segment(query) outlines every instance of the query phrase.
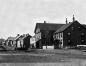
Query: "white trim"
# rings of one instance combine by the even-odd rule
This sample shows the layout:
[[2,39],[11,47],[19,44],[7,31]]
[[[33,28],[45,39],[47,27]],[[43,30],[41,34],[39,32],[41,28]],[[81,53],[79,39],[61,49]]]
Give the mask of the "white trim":
[[77,45],[77,47],[81,46],[86,47],[86,45]]
[[61,46],[63,49],[63,31],[62,34],[62,40],[61,38],[62,42]]

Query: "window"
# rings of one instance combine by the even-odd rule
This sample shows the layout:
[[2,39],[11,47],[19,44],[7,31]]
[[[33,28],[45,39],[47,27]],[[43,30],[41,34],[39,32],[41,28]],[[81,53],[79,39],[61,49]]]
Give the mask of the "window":
[[68,43],[70,43],[70,40],[68,40]]
[[71,27],[72,30],[74,30],[74,27]]
[[85,39],[85,35],[82,31],[81,36],[81,40],[84,39]]
[[58,34],[56,34],[56,40],[58,38]]
[[44,33],[43,38],[46,38],[46,34],[45,35]]
[[69,38],[68,40],[68,44],[70,47],[71,43],[71,40]]
[[58,33],[58,37],[60,38],[60,33]]
[[80,40],[83,42],[84,42],[84,40]]
[[68,36],[69,35],[72,33],[68,32]]
[[81,27],[79,25],[78,29],[81,30]]
[[61,38],[62,37],[62,33],[60,33]]
[[60,41],[62,42],[62,38]]
[[81,33],[82,36],[84,36],[84,33]]
[[85,40],[81,40],[81,44],[84,44],[85,42]]
[[80,26],[77,28],[80,29]]

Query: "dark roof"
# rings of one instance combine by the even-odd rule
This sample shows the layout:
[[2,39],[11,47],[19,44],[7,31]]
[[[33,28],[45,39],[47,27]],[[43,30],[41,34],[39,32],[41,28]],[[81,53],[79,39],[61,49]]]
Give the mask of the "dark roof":
[[85,27],[86,29],[86,25],[85,24],[81,24]]
[[39,28],[41,29],[39,30],[56,30],[60,28],[60,27],[64,25],[65,24],[60,24],[48,23],[36,23],[35,31],[33,32],[36,32],[36,29]]
[[1,38],[0,41],[0,43],[5,41],[6,40]]
[[[73,21],[75,22],[69,22],[69,23],[64,25],[55,32],[56,33],[64,31],[65,29],[69,27],[72,23],[76,22],[80,23],[77,21]],[[86,27],[85,23],[83,26],[81,23],[82,26],[86,28]]]
[[64,25],[55,32],[56,33],[64,31],[64,30],[70,26],[73,22],[71,22],[69,23]]
[[15,37],[8,37],[7,41],[8,40],[15,40]]
[[32,36],[28,34],[24,34],[20,36],[19,39],[20,40],[22,40],[29,36],[30,37]]

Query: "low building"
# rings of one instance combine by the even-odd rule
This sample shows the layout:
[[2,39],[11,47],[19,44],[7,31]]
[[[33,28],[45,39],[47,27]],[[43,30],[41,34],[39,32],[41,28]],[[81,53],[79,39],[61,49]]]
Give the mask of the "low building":
[[15,50],[16,46],[16,43],[15,38],[17,37],[8,37],[6,41],[4,42],[6,43],[4,47],[8,50]]
[[28,50],[26,49],[30,48],[30,40],[31,36],[28,34],[24,34],[20,36],[17,40],[16,49],[24,50]]
[[36,48],[36,41],[35,36],[32,36],[30,39],[30,43],[31,47],[30,45],[31,48]]

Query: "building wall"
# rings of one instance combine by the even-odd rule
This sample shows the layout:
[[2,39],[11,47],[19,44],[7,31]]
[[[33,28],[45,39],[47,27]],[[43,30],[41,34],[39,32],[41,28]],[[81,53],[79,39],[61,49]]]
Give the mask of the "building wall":
[[[86,44],[86,30],[82,25],[77,22],[75,22],[63,32],[63,45],[64,47],[69,46],[76,46],[82,44]],[[84,33],[83,37],[82,35]],[[82,41],[83,39],[84,41],[85,42]],[[82,36],[82,37],[81,37],[81,36]]]
[[45,46],[52,46],[53,44],[53,33],[56,31],[43,30],[37,29],[35,36],[36,34],[36,48],[38,48],[42,49],[44,45]]
[[47,31],[42,31],[42,38],[41,42],[42,40],[42,45],[44,46],[48,45],[46,46],[52,46],[53,44],[53,35],[54,31],[50,31],[46,30]]
[[22,41],[24,41],[24,45],[23,45],[25,49],[31,48],[30,47],[30,36],[28,36]]
[[62,48],[63,46],[63,32],[58,33],[54,34],[54,38],[53,36],[55,42],[55,46],[58,46],[55,48]]

